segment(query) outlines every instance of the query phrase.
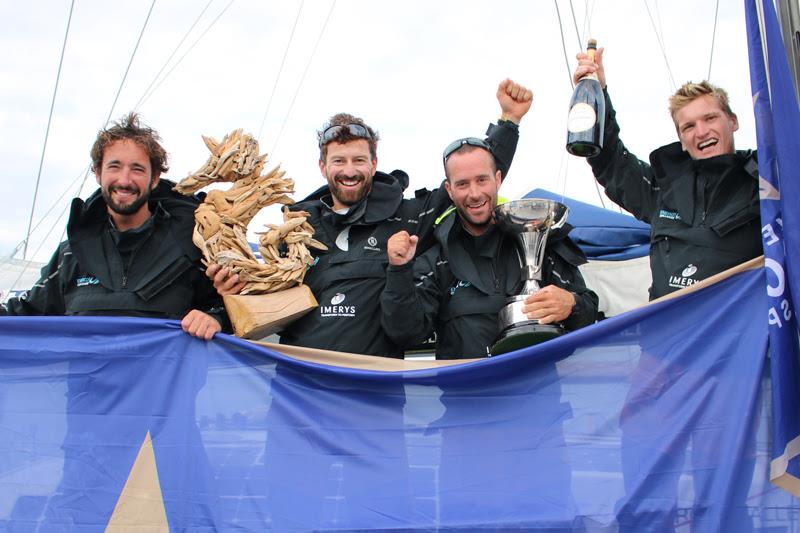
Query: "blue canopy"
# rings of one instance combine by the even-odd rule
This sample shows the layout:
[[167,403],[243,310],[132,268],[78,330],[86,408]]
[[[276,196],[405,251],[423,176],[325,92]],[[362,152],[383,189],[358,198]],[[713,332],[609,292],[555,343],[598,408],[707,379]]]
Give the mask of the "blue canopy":
[[570,210],[568,221],[575,228],[569,235],[590,259],[611,260],[625,260],[645,256],[649,253],[650,226],[630,216],[598,207],[541,189],[533,189],[524,198],[540,198],[556,200],[568,206]]

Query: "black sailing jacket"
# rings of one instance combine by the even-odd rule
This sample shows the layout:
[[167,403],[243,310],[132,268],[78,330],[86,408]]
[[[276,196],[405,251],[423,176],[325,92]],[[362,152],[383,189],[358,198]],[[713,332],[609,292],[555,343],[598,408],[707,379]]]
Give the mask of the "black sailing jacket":
[[[411,263],[389,267],[386,286],[381,298],[384,328],[398,344],[411,347],[423,341],[436,331],[436,359],[455,359],[485,357],[500,333],[498,315],[508,297],[520,294],[523,284],[521,262],[513,240],[494,225],[481,236],[473,237],[464,230],[456,213],[445,218],[435,231],[437,245]],[[586,262],[584,253],[567,237],[571,227],[566,225],[548,236],[540,286],[555,285],[574,293],[576,303],[571,314],[562,325],[569,331],[596,322],[599,297],[586,287],[577,266]]]
[[[196,197],[187,197],[171,190],[175,183],[162,179],[151,193],[150,206],[153,216],[143,227],[132,231],[141,233],[134,237],[134,245],[127,254],[121,254],[112,232],[105,202],[98,190],[84,202],[77,198],[73,200],[68,226],[68,239],[62,243],[50,261],[42,270],[40,280],[23,297],[10,299],[4,313],[11,315],[109,315],[180,319],[192,309],[198,309],[212,315],[229,330],[221,299],[204,273],[200,260],[200,251],[193,245],[194,211],[201,201]],[[119,242],[131,236],[121,231]]]
[[[328,206],[332,204],[327,186],[320,189],[304,200],[292,206],[292,210],[304,210],[310,213],[309,221],[315,229],[314,237],[329,247],[326,252],[311,250],[316,262],[308,271],[305,280],[320,305],[281,332],[281,343],[347,352],[403,358],[403,348],[391,340],[381,325],[380,296],[384,288],[388,263],[386,245],[389,237],[402,229],[419,236],[418,254],[433,244],[434,221],[451,203],[443,183],[438,189],[431,191],[424,189],[415,192],[414,198],[404,199],[403,192],[408,182],[408,176],[400,170],[389,174],[378,171],[374,177],[372,189],[363,202],[351,208],[346,215],[335,214]],[[504,177],[511,164],[518,140],[518,127],[510,122],[500,121],[498,125],[491,125],[487,133],[499,169]]]
[[605,189],[609,197],[639,219],[651,225],[650,261],[653,281],[649,291],[651,300],[697,282],[762,254],[757,161],[755,151],[742,151],[700,160],[692,160],[677,141],[651,152],[650,165],[638,159],[626,149],[619,137],[620,129],[609,97],[606,91],[606,116],[603,151],[595,157],[588,160],[597,180]]

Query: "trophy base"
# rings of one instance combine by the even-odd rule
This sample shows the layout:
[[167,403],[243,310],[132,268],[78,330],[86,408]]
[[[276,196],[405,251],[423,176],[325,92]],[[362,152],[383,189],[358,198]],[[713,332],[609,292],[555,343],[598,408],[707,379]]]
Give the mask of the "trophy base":
[[305,284],[273,293],[260,295],[227,295],[223,297],[225,306],[237,337],[248,339],[261,339],[279,331],[288,324],[306,314],[318,305],[311,290]]
[[534,321],[530,321],[526,323],[516,324],[504,330],[498,339],[491,348],[490,353],[494,356],[538,344],[564,334],[566,332],[562,327],[552,324],[540,324]]

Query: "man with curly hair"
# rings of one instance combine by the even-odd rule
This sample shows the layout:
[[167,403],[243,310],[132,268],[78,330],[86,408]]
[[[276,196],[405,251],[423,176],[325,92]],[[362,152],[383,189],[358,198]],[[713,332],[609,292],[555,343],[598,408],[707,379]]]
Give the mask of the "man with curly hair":
[[203,272],[199,252],[193,244],[194,211],[200,200],[172,192],[173,183],[159,177],[168,170],[166,153],[156,132],[139,122],[137,114],[131,113],[109,128],[101,130],[91,150],[92,168],[100,188],[86,200],[74,199],[67,227],[68,239],[61,244],[49,263],[43,268],[40,280],[23,297],[10,299],[4,308],[0,306],[0,315],[108,315],[180,319],[182,328],[191,335],[208,340],[221,330],[227,320],[220,298]]

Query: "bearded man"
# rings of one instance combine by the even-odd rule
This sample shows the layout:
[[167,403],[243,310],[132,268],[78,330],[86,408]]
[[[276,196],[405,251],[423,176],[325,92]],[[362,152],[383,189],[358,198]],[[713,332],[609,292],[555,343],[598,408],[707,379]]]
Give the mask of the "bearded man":
[[85,202],[78,197],[73,200],[67,228],[68,239],[62,243],[42,272],[39,280],[23,297],[10,299],[4,307],[0,306],[0,315],[75,315],[128,316],[179,319],[184,330],[193,336],[209,340],[228,322],[221,300],[202,270],[199,251],[192,243],[194,212],[201,200],[171,191],[175,183],[160,179],[161,174],[168,171],[166,152],[156,131],[139,123],[138,115],[131,113],[109,128],[101,130],[91,150],[92,168],[100,187]]
[[[316,297],[320,306],[293,323],[280,333],[282,343],[307,347],[397,358],[403,358],[403,347],[392,340],[381,325],[380,297],[385,285],[388,262],[386,248],[389,237],[401,230],[419,238],[417,249],[420,253],[434,243],[433,232],[436,219],[451,203],[444,180],[436,190],[416,190],[413,198],[403,198],[409,179],[405,172],[395,170],[388,174],[377,170],[378,133],[361,119],[345,113],[335,114],[317,133],[320,171],[327,184],[291,208],[310,212],[309,221],[316,230],[314,237],[329,247],[325,252],[314,251],[315,263],[309,270],[304,280]],[[501,108],[501,116],[497,125],[490,125],[486,142],[492,146],[497,167],[504,177],[510,166],[517,146],[519,122],[531,107],[532,92],[508,78],[499,84],[496,95]],[[236,275],[229,276],[227,269],[213,265],[207,270],[221,294],[237,293],[241,288]]]

